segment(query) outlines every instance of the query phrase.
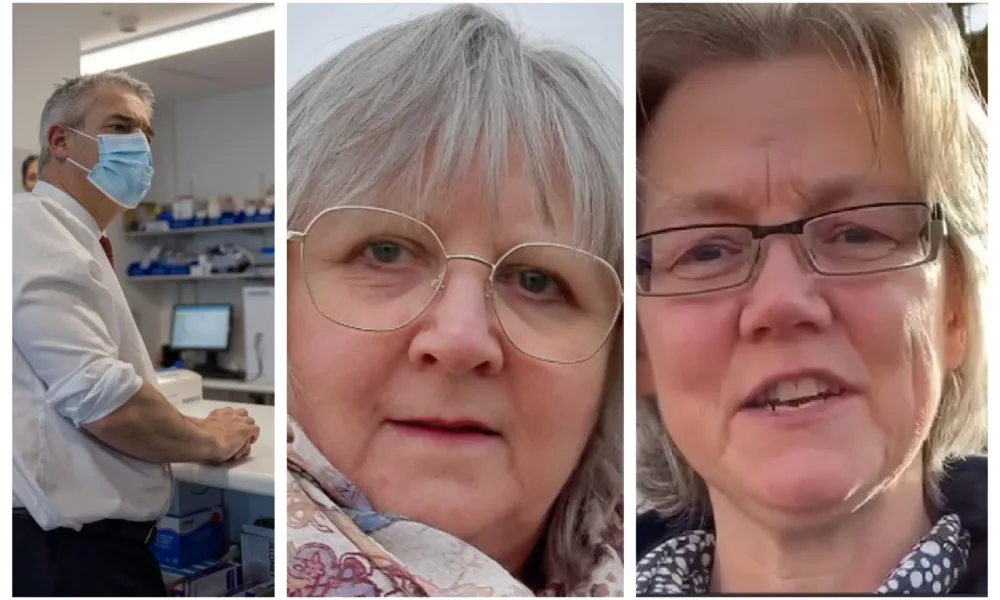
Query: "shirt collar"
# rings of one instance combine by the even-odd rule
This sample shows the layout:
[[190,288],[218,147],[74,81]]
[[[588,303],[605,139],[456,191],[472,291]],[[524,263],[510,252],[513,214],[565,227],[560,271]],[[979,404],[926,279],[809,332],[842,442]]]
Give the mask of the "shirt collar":
[[103,237],[104,233],[98,225],[93,216],[89,213],[85,207],[74,198],[61,189],[40,179],[31,193],[36,196],[48,198],[69,212],[94,233],[97,238]]
[[[917,542],[876,591],[876,595],[912,594],[921,596],[936,595],[950,592],[965,572],[970,550],[970,537],[957,514],[951,513],[940,518],[927,535]],[[640,558],[637,565],[637,596],[690,595],[705,595],[710,593],[710,583],[714,559],[715,534],[707,530],[693,530],[668,539]]]

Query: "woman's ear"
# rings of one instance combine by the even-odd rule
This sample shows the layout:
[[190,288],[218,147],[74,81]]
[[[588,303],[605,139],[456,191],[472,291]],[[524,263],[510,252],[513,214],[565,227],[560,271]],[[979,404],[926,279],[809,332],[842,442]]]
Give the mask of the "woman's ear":
[[651,364],[647,352],[641,327],[640,329],[637,324],[636,347],[636,380],[637,396],[640,398],[651,397],[655,396],[655,387]]

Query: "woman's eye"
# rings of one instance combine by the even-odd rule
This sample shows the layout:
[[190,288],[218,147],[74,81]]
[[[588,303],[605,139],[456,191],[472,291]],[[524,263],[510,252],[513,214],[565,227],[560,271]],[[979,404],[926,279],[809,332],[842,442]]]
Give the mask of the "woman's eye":
[[874,243],[881,243],[887,241],[887,237],[871,229],[862,227],[851,227],[842,229],[834,234],[832,242],[837,243],[845,243],[855,245]]
[[710,262],[722,259],[728,254],[736,254],[731,250],[719,244],[702,244],[692,248],[683,254],[678,262],[685,263],[703,263]]
[[394,242],[382,241],[380,242],[374,242],[367,245],[364,250],[365,257],[377,263],[384,264],[392,264],[397,262],[402,258],[404,250],[401,245]]
[[552,287],[558,287],[553,278],[546,274],[538,271],[521,271],[518,275],[518,284],[525,290],[533,294],[539,295],[544,294]]

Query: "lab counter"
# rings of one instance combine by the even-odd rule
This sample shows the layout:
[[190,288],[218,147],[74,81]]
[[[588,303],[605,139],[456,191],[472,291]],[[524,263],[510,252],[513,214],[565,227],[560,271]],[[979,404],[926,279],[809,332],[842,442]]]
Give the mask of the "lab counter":
[[251,394],[274,395],[275,392],[273,383],[259,383],[236,380],[218,379],[206,378],[202,380],[203,389],[208,390],[234,392],[238,392]]
[[260,435],[249,456],[239,461],[215,465],[191,463],[173,463],[172,468],[175,479],[179,481],[272,497],[275,495],[274,486],[275,479],[274,457],[275,423],[273,406],[225,402],[210,400],[197,400],[177,405],[178,410],[185,415],[198,418],[204,418],[213,410],[226,407],[246,409],[260,428]]

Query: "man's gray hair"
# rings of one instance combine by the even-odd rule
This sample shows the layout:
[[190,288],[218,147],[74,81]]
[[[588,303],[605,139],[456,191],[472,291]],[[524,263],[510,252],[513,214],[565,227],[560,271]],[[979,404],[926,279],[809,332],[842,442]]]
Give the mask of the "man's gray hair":
[[133,93],[145,104],[152,120],[154,94],[147,84],[132,77],[123,71],[104,71],[99,73],[84,75],[65,79],[55,90],[46,102],[42,112],[39,133],[40,153],[39,166],[44,165],[49,158],[47,134],[49,128],[56,124],[77,128],[81,127],[89,111],[94,91],[104,86],[115,86]]
[[[317,67],[290,90],[288,102],[288,147],[289,229],[303,230],[321,210],[337,205],[374,203],[389,197],[392,207],[419,217],[448,198],[451,185],[478,171],[487,187],[483,199],[496,215],[502,208],[495,192],[497,183],[507,175],[510,152],[520,155],[539,192],[538,215],[551,216],[559,206],[572,206],[576,244],[604,258],[622,274],[623,220],[623,105],[619,88],[595,63],[562,49],[528,45],[506,21],[480,6],[458,5],[374,33],[358,41]],[[612,339],[600,417],[580,462],[551,509],[544,556],[546,576],[566,583],[579,580],[595,558],[586,542],[603,533],[602,527],[620,528],[623,482],[622,332],[620,323]],[[297,388],[292,364],[292,389]]]

